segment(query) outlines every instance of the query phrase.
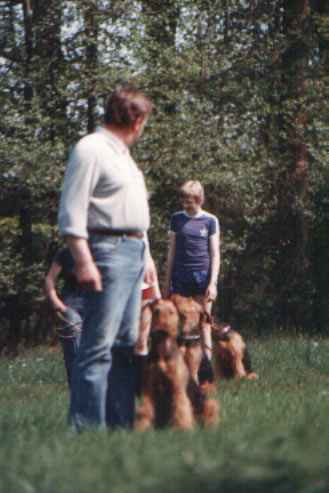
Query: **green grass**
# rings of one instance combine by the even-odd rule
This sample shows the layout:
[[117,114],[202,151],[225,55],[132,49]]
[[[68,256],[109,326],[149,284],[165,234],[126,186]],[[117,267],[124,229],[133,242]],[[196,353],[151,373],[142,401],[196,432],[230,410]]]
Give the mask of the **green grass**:
[[250,344],[254,365],[261,378],[256,382],[226,382],[219,385],[218,394],[221,405],[222,422],[218,429],[209,431],[201,430],[186,433],[167,430],[141,434],[135,432],[87,433],[77,436],[72,434],[66,426],[67,392],[61,354],[51,353],[46,349],[39,349],[12,360],[3,359],[0,363],[1,386],[0,399],[0,492],[7,493],[143,493],[205,492],[329,493],[329,339],[317,340],[318,344],[304,337],[255,340]]

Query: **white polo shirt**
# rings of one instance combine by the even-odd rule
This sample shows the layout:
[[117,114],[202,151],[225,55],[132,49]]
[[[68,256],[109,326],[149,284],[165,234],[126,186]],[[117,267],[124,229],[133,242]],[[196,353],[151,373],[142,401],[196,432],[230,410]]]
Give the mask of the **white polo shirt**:
[[59,228],[62,236],[70,235],[88,239],[88,229],[99,229],[128,230],[145,232],[150,226],[150,216],[146,189],[143,175],[130,154],[128,147],[110,131],[103,127],[99,127],[95,132],[82,138],[72,151],[65,174],[59,209]]

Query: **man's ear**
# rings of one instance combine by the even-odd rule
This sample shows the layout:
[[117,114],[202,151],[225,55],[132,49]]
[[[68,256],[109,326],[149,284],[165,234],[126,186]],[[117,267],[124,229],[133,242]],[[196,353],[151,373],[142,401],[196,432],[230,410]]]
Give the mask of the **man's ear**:
[[146,120],[144,116],[140,116],[136,118],[132,124],[133,131],[139,133],[140,130],[142,130],[146,122]]

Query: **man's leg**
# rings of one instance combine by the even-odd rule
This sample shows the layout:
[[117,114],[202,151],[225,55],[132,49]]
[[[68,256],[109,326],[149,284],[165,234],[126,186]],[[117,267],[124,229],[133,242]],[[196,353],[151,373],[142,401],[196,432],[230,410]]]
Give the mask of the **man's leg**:
[[106,425],[106,399],[108,375],[111,365],[111,351],[113,343],[118,334],[128,302],[144,265],[144,244],[141,240],[117,239],[110,238],[101,238],[99,243],[92,244],[92,251],[96,263],[101,272],[103,288],[101,292],[89,292],[86,298],[86,312],[78,355],[73,370],[73,379],[71,407],[71,421],[77,430],[90,426],[104,429]]
[[143,268],[127,303],[120,328],[114,345],[112,349],[112,366],[109,374],[106,411],[106,419],[108,427],[116,427],[131,428],[134,422],[136,390],[137,384],[137,370],[134,355],[134,347],[138,336],[139,324],[139,319],[141,307],[141,286],[143,278],[144,270]]

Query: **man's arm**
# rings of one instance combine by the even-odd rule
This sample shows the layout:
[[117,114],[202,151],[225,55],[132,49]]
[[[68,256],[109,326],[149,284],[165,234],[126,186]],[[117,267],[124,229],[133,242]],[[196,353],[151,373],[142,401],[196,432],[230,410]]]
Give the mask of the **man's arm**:
[[82,139],[75,147],[71,154],[65,174],[59,209],[59,227],[61,235],[64,237],[74,259],[76,276],[79,283],[90,285],[91,289],[101,290],[101,276],[94,262],[87,242],[88,238],[87,221],[90,197],[95,189],[100,174],[97,164],[97,158],[94,148],[89,146],[88,141]]
[[220,237],[219,232],[217,232],[209,237],[210,262],[210,278],[208,287],[206,293],[206,301],[214,301],[217,296],[217,283],[220,270]]
[[88,239],[88,224],[87,224],[90,199],[96,187],[100,174],[95,148],[82,139],[75,147],[70,156],[68,164],[65,172],[64,181],[61,194],[58,218],[60,234],[64,237],[69,236],[80,238]]
[[173,268],[174,260],[176,249],[176,233],[170,230],[169,234],[168,249],[167,256],[166,271],[165,275],[164,292],[164,297],[168,297],[170,293],[170,289],[172,272]]
[[75,265],[75,272],[78,282],[81,284],[89,285],[91,289],[98,291],[102,291],[102,286],[101,275],[93,259],[86,239],[73,236],[65,236],[66,241],[74,259]]

